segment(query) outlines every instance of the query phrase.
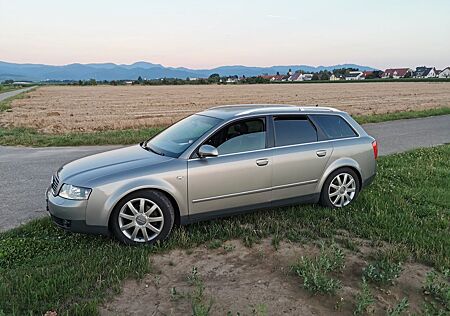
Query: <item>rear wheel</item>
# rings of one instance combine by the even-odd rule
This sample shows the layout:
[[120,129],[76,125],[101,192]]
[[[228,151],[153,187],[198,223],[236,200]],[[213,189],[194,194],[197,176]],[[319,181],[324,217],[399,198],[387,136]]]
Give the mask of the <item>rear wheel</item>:
[[111,215],[111,229],[116,238],[120,241],[126,244],[153,244],[159,240],[165,240],[169,235],[174,223],[174,209],[170,201],[163,193],[152,190],[145,190],[132,193],[120,201],[114,209]]
[[331,173],[325,182],[323,186],[320,198],[320,204],[327,207],[335,208],[339,208],[347,206],[355,200],[359,192],[360,188],[358,177],[355,171],[349,168],[341,168]]

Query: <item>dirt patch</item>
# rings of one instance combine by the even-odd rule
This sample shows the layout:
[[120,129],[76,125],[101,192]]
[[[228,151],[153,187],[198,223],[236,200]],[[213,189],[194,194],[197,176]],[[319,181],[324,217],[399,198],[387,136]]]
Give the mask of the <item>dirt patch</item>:
[[[151,257],[154,272],[137,281],[133,280],[126,281],[123,286],[123,292],[101,308],[101,314],[106,315],[114,314],[153,315],[187,315],[192,313],[192,301],[189,295],[196,289],[189,281],[189,275],[194,267],[202,281],[205,289],[203,295],[207,304],[211,301],[211,315],[225,315],[229,312],[233,315],[260,315],[327,315],[334,314],[349,315],[353,313],[355,302],[355,294],[359,291],[363,267],[367,264],[366,259],[369,254],[365,252],[368,247],[362,245],[361,250],[354,252],[346,251],[346,264],[343,272],[334,276],[342,281],[343,286],[335,296],[313,295],[305,291],[301,286],[301,280],[291,272],[289,267],[302,256],[314,256],[320,251],[317,245],[304,245],[282,242],[277,251],[272,245],[270,240],[266,240],[248,249],[238,241],[231,241],[217,249],[212,250],[203,246],[192,250],[175,250],[165,254]],[[409,313],[419,313],[422,300],[421,285],[429,268],[415,263],[406,263],[402,274],[394,286],[384,288],[370,287],[376,301],[373,309],[374,315],[385,315],[388,308],[394,306],[404,297],[409,298]]]
[[28,98],[12,100],[12,111],[0,114],[0,126],[9,127],[32,127],[42,132],[55,133],[149,127],[170,124],[190,114],[216,105],[231,104],[272,103],[333,106],[355,115],[383,113],[434,108],[450,106],[450,84],[441,82],[427,83],[398,83],[302,84],[233,85],[169,86],[92,86],[88,87],[68,86],[45,86],[30,92]]

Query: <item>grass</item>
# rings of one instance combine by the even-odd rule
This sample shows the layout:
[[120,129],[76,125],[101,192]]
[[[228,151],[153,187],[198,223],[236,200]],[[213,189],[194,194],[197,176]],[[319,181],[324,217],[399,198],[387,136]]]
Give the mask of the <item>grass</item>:
[[186,295],[190,299],[192,311],[192,316],[206,316],[210,313],[213,303],[212,297],[208,300],[204,295],[205,287],[202,279],[198,273],[197,267],[193,267],[191,272],[187,279],[189,284],[194,287],[193,291],[192,291]]
[[430,271],[427,275],[424,286],[424,294],[429,295],[434,302],[429,302],[430,307],[435,309],[444,311],[445,309],[448,314],[450,311],[450,275],[444,275],[435,271]]
[[403,270],[401,262],[393,262],[387,259],[383,259],[371,263],[366,267],[364,268],[363,273],[364,277],[371,282],[381,285],[392,285],[395,279],[397,279],[402,271]]
[[445,115],[450,114],[450,107],[443,107],[441,108],[437,108],[425,110],[412,111],[396,112],[383,114],[379,114],[358,116],[354,116],[354,118],[359,124],[374,123],[403,119],[407,119],[420,118],[434,116]]
[[313,258],[305,257],[302,256],[296,264],[292,266],[292,269],[303,281],[302,287],[313,294],[327,294],[334,295],[337,290],[341,288],[341,282],[328,275],[333,272],[340,271],[344,268],[344,262],[345,258],[341,249],[334,244],[332,244],[328,249],[323,246],[319,255]]
[[397,305],[387,311],[387,315],[390,316],[399,316],[405,314],[409,306],[409,303],[407,298],[403,298]]
[[[38,147],[61,146],[101,145],[119,145],[136,144],[152,137],[165,128],[163,127],[155,127],[139,129],[111,130],[92,132],[74,132],[62,134],[52,134],[42,133],[30,128],[4,128],[0,127],[0,145],[11,146],[27,146]],[[400,119],[416,118],[450,114],[450,107],[440,108],[427,110],[402,112],[375,115],[357,116],[355,118],[360,124],[381,122]],[[5,106],[0,103],[0,110],[4,106],[8,107],[11,100],[9,98]],[[22,94],[13,98],[22,98],[28,95]]]
[[361,289],[356,295],[356,301],[355,308],[353,314],[356,315],[363,315],[368,313],[370,307],[374,304],[375,300],[365,279],[363,277],[361,284]]
[[16,90],[24,88],[24,86],[18,85],[14,85],[6,84],[8,85],[0,84],[0,93],[2,93]]
[[147,256],[177,248],[188,249],[201,244],[205,245],[211,241],[237,239],[246,240],[249,245],[262,239],[276,235],[281,239],[297,242],[306,238],[321,239],[330,239],[345,229],[350,236],[386,242],[402,253],[406,251],[413,260],[427,264],[443,271],[450,268],[450,181],[450,144],[380,158],[377,178],[373,184],[359,196],[357,201],[347,208],[332,210],[313,205],[297,206],[256,212],[251,214],[191,225],[174,229],[173,234],[167,242],[155,247],[126,247],[109,238],[66,233],[52,225],[49,219],[40,219],[6,232],[0,233],[0,314],[41,314],[49,310],[57,310],[59,315],[71,314],[90,314],[96,311],[96,307],[102,300],[119,291],[121,281],[127,278],[137,278],[152,270]]
[[162,130],[162,128],[130,129],[124,130],[102,131],[86,133],[70,133],[55,135],[57,134],[48,134],[40,133],[35,130],[28,128],[0,128],[0,145],[44,147],[55,146],[70,146],[93,145],[111,145],[132,144],[136,144],[152,137]]
[[[8,98],[2,101],[0,101],[0,112],[5,111],[7,111],[11,109],[11,102],[16,99],[30,98],[28,97],[30,97],[27,93],[35,89],[31,89],[27,91],[14,96]],[[11,89],[8,91],[14,90],[16,89]],[[2,92],[1,90],[0,93]]]

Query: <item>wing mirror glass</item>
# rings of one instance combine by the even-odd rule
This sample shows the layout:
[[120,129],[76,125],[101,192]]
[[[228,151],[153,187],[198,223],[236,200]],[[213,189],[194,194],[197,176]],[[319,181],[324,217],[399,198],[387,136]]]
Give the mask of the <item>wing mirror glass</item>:
[[214,157],[218,156],[218,150],[214,146],[208,145],[203,145],[199,148],[198,155],[202,158],[210,157]]

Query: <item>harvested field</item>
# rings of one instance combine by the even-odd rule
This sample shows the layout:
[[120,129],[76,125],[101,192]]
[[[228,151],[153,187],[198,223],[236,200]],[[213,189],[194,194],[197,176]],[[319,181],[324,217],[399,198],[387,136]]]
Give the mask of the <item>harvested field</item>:
[[352,83],[243,85],[161,86],[91,86],[87,87],[69,86],[44,86],[30,93],[28,98],[13,100],[11,111],[0,114],[0,127],[30,127],[46,133],[61,133],[79,131],[113,130],[167,125],[194,112],[216,105],[229,104],[272,103],[333,106],[355,115],[366,115],[435,108],[450,106],[450,84],[441,82],[426,83],[420,82],[400,82],[396,83]]

